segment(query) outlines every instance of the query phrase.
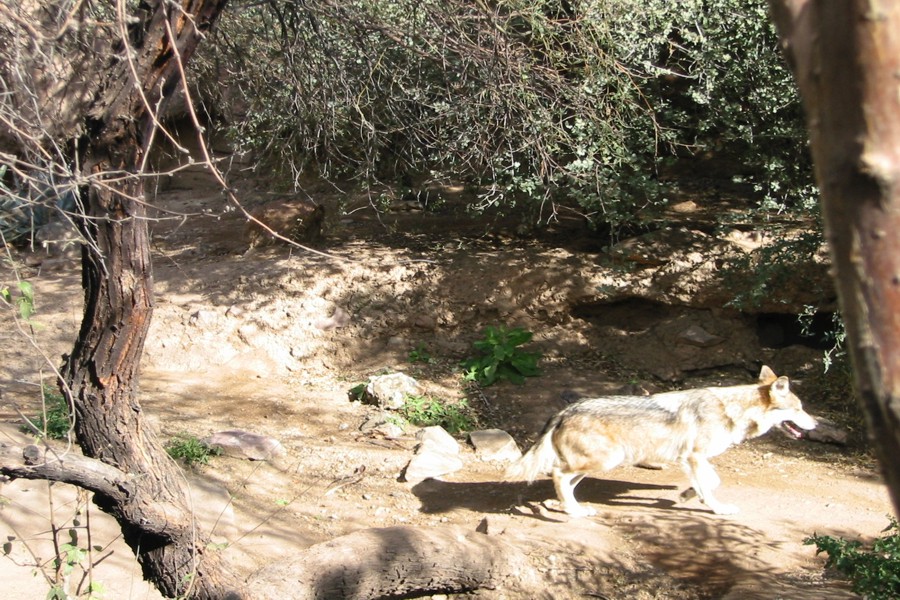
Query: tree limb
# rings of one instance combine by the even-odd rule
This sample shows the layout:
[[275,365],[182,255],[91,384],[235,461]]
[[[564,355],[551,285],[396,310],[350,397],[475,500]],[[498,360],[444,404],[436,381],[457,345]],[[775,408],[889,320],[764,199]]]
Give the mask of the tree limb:
[[113,513],[117,518],[140,519],[142,529],[147,533],[161,536],[168,540],[177,529],[174,525],[174,513],[167,504],[142,494],[135,475],[128,474],[112,465],[70,451],[59,453],[51,449],[46,453],[37,445],[19,446],[7,443],[0,443],[0,475],[12,479],[44,480],[70,484],[97,494],[95,501],[101,506],[116,507]]
[[111,465],[73,452],[57,453],[51,450],[45,454],[41,448],[35,445],[21,446],[0,442],[0,474],[13,479],[47,480],[71,484],[95,493],[113,497],[117,496],[126,498],[132,495],[133,477]]
[[292,598],[296,600],[316,600],[334,598],[346,600],[370,600],[389,597],[414,597],[437,593],[463,593],[481,589],[532,589],[538,578],[527,556],[513,544],[498,537],[453,527],[436,529],[400,526],[361,530],[310,547],[289,560],[274,562],[256,575],[250,582],[259,582],[258,588],[265,590],[263,598]]

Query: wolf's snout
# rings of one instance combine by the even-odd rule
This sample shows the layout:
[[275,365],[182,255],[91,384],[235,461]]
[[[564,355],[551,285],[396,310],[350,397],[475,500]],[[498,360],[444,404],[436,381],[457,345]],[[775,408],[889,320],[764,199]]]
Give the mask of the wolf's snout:
[[814,417],[813,417],[804,411],[800,411],[790,420],[796,425],[804,430],[811,430],[816,428],[817,422]]
[[781,423],[781,429],[790,437],[798,439],[803,438],[804,431],[808,431],[816,428],[817,424],[816,419],[804,411],[800,411],[792,415],[791,419],[787,419]]

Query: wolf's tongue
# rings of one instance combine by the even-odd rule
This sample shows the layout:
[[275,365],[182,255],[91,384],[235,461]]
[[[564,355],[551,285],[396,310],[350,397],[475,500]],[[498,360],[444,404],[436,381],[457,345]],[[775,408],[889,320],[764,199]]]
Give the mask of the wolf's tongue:
[[789,421],[786,421],[782,423],[784,429],[791,435],[796,438],[802,438],[803,434],[802,430],[798,428],[795,424]]

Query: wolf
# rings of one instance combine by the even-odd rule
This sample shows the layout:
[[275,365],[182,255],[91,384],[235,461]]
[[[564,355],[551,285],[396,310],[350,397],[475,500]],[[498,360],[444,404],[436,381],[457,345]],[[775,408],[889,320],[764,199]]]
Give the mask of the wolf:
[[721,481],[709,460],[744,440],[766,434],[772,427],[780,426],[791,436],[800,438],[802,431],[816,428],[816,420],[803,409],[800,399],[791,391],[789,378],[776,376],[769,366],[763,366],[757,383],[725,387],[710,387],[654,394],[649,396],[612,396],[584,399],[565,408],[548,421],[535,444],[505,472],[505,480],[533,482],[540,474],[551,473],[556,493],[563,511],[574,517],[593,516],[597,511],[577,503],[573,490],[587,473],[610,470],[618,466],[665,462],[679,462],[688,475],[691,487],[682,494],[682,500],[696,496],[716,514],[724,515],[738,513],[738,507],[717,501],[713,494]]

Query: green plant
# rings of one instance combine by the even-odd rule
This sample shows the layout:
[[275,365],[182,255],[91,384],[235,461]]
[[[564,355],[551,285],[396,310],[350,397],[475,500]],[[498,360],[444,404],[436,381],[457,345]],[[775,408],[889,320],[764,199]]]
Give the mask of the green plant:
[[[48,386],[44,386],[42,399],[43,407],[42,413],[30,420],[38,431],[50,439],[66,439],[72,426],[68,401],[61,393]],[[30,425],[25,425],[20,429],[27,433],[36,433]]]
[[[847,365],[847,353],[845,345],[846,333],[844,322],[840,312],[836,311],[831,314],[831,326],[824,332],[822,341],[828,345],[823,354],[823,365],[826,372],[837,363],[838,367]],[[817,312],[814,306],[806,305],[798,316],[802,333],[808,337],[814,336],[813,325]]]
[[805,545],[815,545],[818,553],[824,552],[828,554],[825,568],[835,568],[851,580],[854,592],[863,596],[868,600],[890,600],[900,597],[900,528],[896,519],[891,516],[889,525],[883,530],[882,534],[868,549],[859,541],[829,536],[812,535],[804,540]]
[[[480,192],[475,207],[521,206],[523,201],[576,200],[594,223],[613,231],[639,222],[666,200],[659,185],[661,168],[689,156],[725,158],[738,166],[726,171],[736,184],[757,196],[761,211],[777,211],[806,206],[815,195],[798,95],[792,78],[778,50],[778,39],[765,0],[639,0],[620,0],[552,5],[534,0],[502,1],[489,5],[431,0],[378,0],[340,4],[315,0],[301,3],[251,3],[224,14],[210,41],[216,49],[199,58],[198,85],[210,104],[227,113],[233,106],[221,95],[224,88],[241,95],[242,118],[223,119],[236,146],[248,148],[296,183],[304,173],[353,176],[368,185],[385,179],[441,182],[461,177]],[[219,65],[222,60],[231,66],[225,74]]]
[[367,386],[367,382],[363,382],[355,385],[348,390],[348,395],[351,401],[362,402],[364,399]]
[[482,339],[474,342],[473,346],[479,352],[478,356],[470,358],[463,363],[465,381],[474,381],[484,386],[488,386],[499,380],[507,380],[519,384],[523,383],[525,377],[536,376],[540,374],[537,363],[541,355],[539,352],[526,352],[518,347],[532,340],[533,334],[521,328],[508,329],[502,325],[498,327],[488,327],[484,330]]
[[432,362],[432,357],[423,344],[419,344],[408,353],[408,360],[412,363],[420,362],[428,364]]
[[34,291],[31,283],[23,280],[18,282],[17,286],[19,293],[18,297],[14,297],[8,286],[0,287],[0,297],[7,305],[14,306],[18,309],[20,317],[27,322],[35,312],[34,297]]
[[405,402],[399,412],[410,423],[420,426],[441,426],[449,432],[454,433],[472,429],[474,422],[471,410],[466,399],[462,399],[455,403],[451,404],[430,396],[407,395]]
[[[83,489],[77,494],[74,506],[74,513],[68,518],[56,515],[68,524],[60,527],[55,520],[51,520],[48,533],[53,545],[53,557],[49,560],[43,560],[34,553],[29,541],[16,534],[6,534],[1,553],[17,564],[21,564],[15,556],[17,545],[32,557],[35,575],[42,575],[48,586],[47,600],[99,600],[105,592],[104,586],[93,579],[93,567],[109,557],[111,551],[104,547],[93,543],[91,534],[89,496]],[[53,499],[51,490],[50,504],[53,515]]]
[[406,428],[408,421],[402,416],[395,414],[388,414],[385,418],[385,422],[391,424],[395,425],[401,428]]
[[173,458],[183,460],[187,466],[200,465],[207,465],[211,456],[217,456],[221,454],[221,449],[210,446],[194,436],[184,433],[176,436],[166,444],[166,451]]
[[[59,549],[60,555],[54,560],[57,571],[61,578],[61,582],[52,585],[47,595],[47,600],[71,600],[75,598],[84,598],[88,600],[99,600],[104,595],[105,591],[103,584],[90,580],[84,592],[77,592],[74,596],[67,591],[71,577],[77,568],[82,568],[86,573],[91,568],[84,563],[90,563],[90,553],[87,549],[79,547],[76,535],[73,528],[70,532],[73,542],[60,544]],[[103,549],[97,545],[94,550],[98,551]]]

